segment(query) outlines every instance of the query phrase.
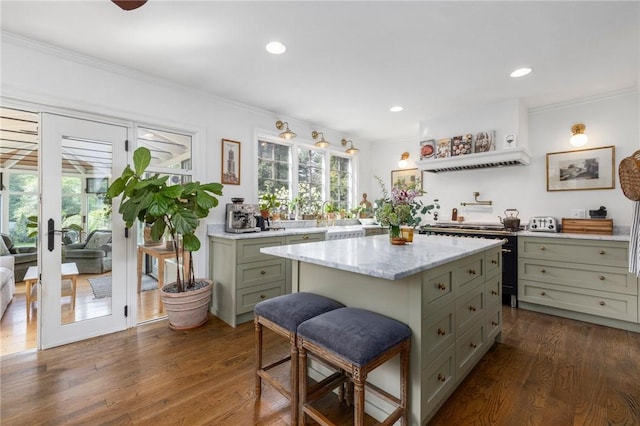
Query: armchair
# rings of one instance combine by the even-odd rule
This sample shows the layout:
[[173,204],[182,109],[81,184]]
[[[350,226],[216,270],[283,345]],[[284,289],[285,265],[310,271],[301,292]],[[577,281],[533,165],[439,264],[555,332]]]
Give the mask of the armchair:
[[93,230],[84,242],[71,244],[63,246],[63,262],[67,263],[74,262],[80,274],[100,274],[112,270],[112,230]]
[[6,255],[4,256],[0,256],[0,286],[1,284],[0,293],[0,318],[5,314],[6,309],[13,298],[15,293],[14,264],[14,257],[10,255]]
[[15,282],[23,281],[24,276],[30,266],[37,266],[37,251],[36,247],[15,247],[11,238],[8,234],[1,233],[0,236],[1,236],[5,245],[9,252],[9,255],[14,258],[13,273]]

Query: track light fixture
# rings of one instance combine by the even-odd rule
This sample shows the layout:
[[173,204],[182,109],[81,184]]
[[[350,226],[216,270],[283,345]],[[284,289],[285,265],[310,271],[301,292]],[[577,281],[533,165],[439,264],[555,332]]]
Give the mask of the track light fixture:
[[349,145],[349,149],[348,147],[345,152],[349,154],[356,154],[359,150],[359,149],[353,146],[353,142],[350,140],[343,139],[341,140],[341,144],[344,148],[345,147],[348,145]]
[[289,129],[288,124],[288,122],[284,122],[280,120],[277,120],[275,124],[276,128],[279,130],[286,129],[281,133],[279,135],[280,137],[286,139],[292,139],[296,137],[297,135]]
[[324,137],[323,132],[319,132],[315,130],[311,133],[313,140],[317,139],[320,135],[321,139],[319,141],[315,142],[315,146],[322,148],[327,148],[330,144],[330,143],[324,139]]

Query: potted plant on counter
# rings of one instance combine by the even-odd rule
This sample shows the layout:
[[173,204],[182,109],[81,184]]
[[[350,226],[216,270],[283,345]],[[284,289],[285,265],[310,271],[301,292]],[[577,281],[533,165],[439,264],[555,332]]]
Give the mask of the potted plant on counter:
[[[180,259],[191,258],[190,253],[199,250],[201,243],[195,233],[201,219],[207,217],[211,209],[219,205],[216,196],[222,195],[223,186],[219,183],[210,183],[190,182],[171,185],[167,182],[170,176],[155,174],[144,177],[151,160],[151,153],[146,147],[139,147],[133,154],[133,169],[128,165],[119,177],[112,182],[105,195],[110,201],[122,194],[122,198],[118,211],[122,215],[127,227],[131,227],[137,220],[151,225],[151,237],[158,241],[167,231],[172,240],[180,243],[173,246],[176,264],[180,266]],[[170,328],[180,330],[195,328],[205,323],[207,319],[213,284],[210,280],[194,277],[193,260],[177,268],[175,282],[165,285],[161,290],[161,297],[167,312]],[[189,256],[185,257],[184,252],[189,252]]]
[[259,204],[259,208],[261,212],[262,217],[267,218],[274,212],[272,211],[282,206],[275,194],[271,193],[265,193],[260,197]]

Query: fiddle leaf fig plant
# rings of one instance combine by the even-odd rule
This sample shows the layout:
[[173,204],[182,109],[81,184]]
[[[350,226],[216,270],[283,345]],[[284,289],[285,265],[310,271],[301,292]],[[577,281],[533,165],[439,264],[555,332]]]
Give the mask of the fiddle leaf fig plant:
[[[207,217],[211,209],[219,205],[216,196],[222,196],[223,185],[219,183],[209,183],[191,182],[171,185],[167,183],[170,176],[155,174],[145,177],[145,173],[151,161],[151,152],[145,147],[138,147],[133,155],[133,168],[128,164],[120,176],[116,178],[107,190],[106,196],[110,201],[122,194],[122,198],[118,211],[129,228],[137,220],[151,227],[151,237],[159,241],[166,232],[177,242],[181,236],[182,244],[174,244],[176,264],[179,264],[180,250],[191,252],[199,250],[201,243],[195,233],[201,219]],[[181,268],[177,268],[176,285],[178,293],[194,289],[195,283],[193,261],[191,261],[189,271],[184,271],[181,277]]]

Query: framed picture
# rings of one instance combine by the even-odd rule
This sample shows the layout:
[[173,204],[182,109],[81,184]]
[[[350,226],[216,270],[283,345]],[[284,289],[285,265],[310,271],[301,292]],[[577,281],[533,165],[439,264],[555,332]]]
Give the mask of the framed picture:
[[487,152],[495,150],[495,130],[489,130],[491,131],[478,132],[475,137],[474,152],[476,153]]
[[446,139],[441,139],[437,141],[436,148],[436,157],[439,158],[446,158],[451,156],[451,139],[449,138],[444,138]]
[[421,141],[420,144],[420,160],[429,159],[429,158],[433,158],[435,153],[435,140],[431,139],[429,140]]
[[419,191],[422,191],[422,186],[421,173],[417,168],[414,169],[391,170],[391,188],[398,188],[407,190],[412,189]]
[[86,193],[105,194],[109,185],[108,178],[86,178]]
[[240,178],[241,176],[240,171],[241,157],[240,142],[224,139],[222,139],[222,154],[221,158],[222,164],[221,168],[222,172],[221,183],[224,184],[240,185]]
[[615,146],[607,146],[598,148],[550,153],[546,153],[547,191],[583,190],[610,189],[615,188]]
[[466,135],[456,136],[452,138],[452,156],[456,156],[469,154],[473,152],[472,149],[472,134],[464,134]]

